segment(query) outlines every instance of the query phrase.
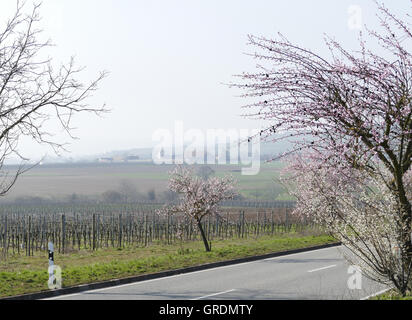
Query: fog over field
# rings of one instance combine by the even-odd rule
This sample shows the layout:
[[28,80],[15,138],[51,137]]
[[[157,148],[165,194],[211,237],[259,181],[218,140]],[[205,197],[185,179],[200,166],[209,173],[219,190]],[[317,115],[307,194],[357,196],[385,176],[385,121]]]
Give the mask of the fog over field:
[[[0,203],[14,201],[18,202],[25,198],[40,198],[44,200],[69,201],[75,194],[78,201],[88,199],[103,200],[101,195],[108,191],[116,191],[120,193],[129,193],[129,200],[146,201],[150,199],[149,192],[155,191],[155,200],[162,202],[167,200],[167,196],[169,173],[175,165],[154,165],[150,163],[117,163],[112,164],[96,163],[82,164],[60,164],[36,166],[19,178],[14,187],[6,197],[0,199]],[[241,166],[231,165],[221,165],[209,166],[213,171],[212,176],[232,175],[237,181],[243,198],[253,200],[281,200],[285,198],[285,192],[276,180],[283,165],[276,162],[262,165],[260,173],[255,176],[241,176]],[[201,166],[196,166],[198,171]]]
[[[73,134],[80,139],[73,141],[51,121],[50,126],[56,140],[71,143],[67,147],[70,153],[62,152],[65,157],[77,157],[131,148],[153,147],[152,135],[157,129],[164,128],[173,131],[174,121],[183,121],[185,130],[193,128],[203,130],[218,128],[261,128],[263,121],[243,118],[244,111],[240,107],[248,102],[238,97],[241,91],[229,88],[224,84],[235,80],[233,76],[242,72],[255,70],[256,62],[248,54],[253,54],[255,49],[247,45],[247,36],[253,34],[274,38],[280,31],[292,41],[326,56],[330,53],[322,40],[325,32],[338,38],[349,48],[357,48],[357,30],[348,28],[349,10],[351,5],[359,5],[362,9],[362,22],[373,28],[377,25],[373,1],[305,1],[301,0],[285,1],[238,1],[184,1],[86,0],[43,0],[40,14],[43,18],[38,27],[44,30],[43,38],[50,38],[55,45],[44,52],[44,56],[53,58],[57,66],[68,61],[73,54],[78,66],[86,66],[85,70],[79,75],[81,80],[87,82],[95,78],[99,71],[106,70],[110,73],[89,101],[90,105],[107,104],[111,112],[95,119],[90,114],[78,114],[73,120]],[[31,139],[23,139],[19,145],[22,155],[34,160],[53,155],[51,148],[40,146]],[[15,9],[16,0],[1,0],[0,5],[0,24],[5,21]],[[409,11],[409,1],[384,1],[396,13]]]

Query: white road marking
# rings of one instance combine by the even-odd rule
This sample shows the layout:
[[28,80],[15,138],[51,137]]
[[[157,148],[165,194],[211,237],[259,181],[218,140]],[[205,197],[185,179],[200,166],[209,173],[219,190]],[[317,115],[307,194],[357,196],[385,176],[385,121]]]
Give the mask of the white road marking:
[[341,246],[334,246],[336,247],[331,247],[320,249],[313,250],[311,251],[307,251],[290,254],[279,256],[271,258],[264,259],[264,261],[269,261],[284,258],[297,255],[302,255],[316,252],[321,251],[329,250],[334,249],[336,249],[340,247]]
[[221,295],[231,292],[235,291],[235,289],[230,289],[232,290],[229,290],[222,292],[217,293],[208,295],[193,299],[189,299],[192,300],[198,300],[206,298],[215,296],[220,295]]
[[310,273],[319,271],[335,267],[338,265],[330,265],[332,266],[328,266],[316,269],[311,270],[307,271]]
[[384,293],[392,289],[392,287],[385,289],[370,295],[360,299],[361,300],[367,300],[371,298]]

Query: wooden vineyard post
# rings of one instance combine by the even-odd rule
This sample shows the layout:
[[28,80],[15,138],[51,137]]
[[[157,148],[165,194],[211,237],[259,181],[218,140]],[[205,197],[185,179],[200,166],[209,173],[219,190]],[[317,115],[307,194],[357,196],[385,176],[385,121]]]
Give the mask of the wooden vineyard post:
[[144,217],[144,246],[146,247],[148,243],[148,218],[147,213]]
[[238,221],[236,225],[236,230],[238,238],[241,238],[242,236],[242,213],[243,212],[239,211],[239,216]]
[[170,225],[169,213],[168,212],[167,217],[166,233],[167,244],[169,245],[170,243],[169,235]]
[[193,219],[190,218],[189,233],[189,240],[192,240],[193,230]]
[[259,222],[260,214],[259,209],[257,210],[256,223],[256,237],[260,236],[259,235],[260,221]]
[[287,206],[285,206],[285,220],[286,232],[289,232],[290,231],[289,224],[289,214],[288,210],[289,211]]
[[6,237],[5,224],[6,223],[5,216],[2,217],[3,222],[3,226],[2,224],[3,230],[0,229],[0,237],[3,232],[3,236],[2,243],[0,241],[0,249],[2,245],[3,249],[2,252],[2,256],[5,258],[6,254],[5,256],[5,241]]
[[128,221],[128,240],[129,246],[132,242],[132,216],[133,215],[129,214]]
[[152,210],[151,214],[152,220],[150,234],[150,243],[152,243],[154,239],[156,234],[155,233],[156,226],[155,224],[156,220],[155,222],[155,216]]
[[115,221],[114,221],[115,219],[113,215],[114,214],[111,214],[110,219],[110,224],[109,228],[110,232],[110,242],[113,249],[115,247],[114,240],[115,242],[114,237],[114,233]]
[[92,250],[95,251],[96,249],[96,217],[95,213],[93,213],[92,220]]
[[66,230],[66,219],[65,214],[62,214],[61,221],[61,253],[64,254],[65,252],[65,248]]
[[242,231],[242,238],[246,237],[245,236],[245,211],[242,211],[242,227],[241,225]]
[[3,247],[4,257],[5,258],[7,257],[8,249],[8,236],[7,215],[5,215],[4,218],[4,239],[3,243],[4,243]]
[[31,241],[31,216],[29,216],[28,219],[28,227],[26,241],[26,255],[29,256],[30,256],[30,252],[31,246],[30,247]]
[[267,221],[266,210],[263,211],[264,215],[264,220],[262,228],[263,230],[263,232],[266,236],[267,232]]
[[226,226],[225,235],[225,239],[229,238],[228,237],[229,221],[229,213],[227,210],[226,217]]
[[218,215],[216,216],[215,217],[215,234],[219,239],[220,237],[220,229],[219,218],[220,216]]
[[44,250],[46,246],[45,234],[46,230],[46,217],[43,217],[41,227],[42,225],[41,236],[41,250]]
[[118,221],[119,229],[119,235],[118,244],[119,248],[122,248],[122,214],[119,214],[119,223]]
[[274,212],[272,209],[271,214],[271,233],[273,237],[274,231]]
[[18,223],[16,227],[17,231],[16,236],[16,242],[18,256],[20,253],[20,240],[21,224],[20,226],[21,222],[19,218],[18,220]]
[[207,240],[210,241],[210,235],[211,221],[210,222],[211,218],[209,213],[207,221]]

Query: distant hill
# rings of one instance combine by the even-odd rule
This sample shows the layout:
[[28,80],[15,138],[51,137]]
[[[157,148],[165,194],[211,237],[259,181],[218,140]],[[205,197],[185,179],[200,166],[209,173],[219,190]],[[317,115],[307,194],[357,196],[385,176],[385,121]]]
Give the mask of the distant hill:
[[[88,155],[76,157],[67,157],[47,156],[42,160],[41,164],[66,164],[85,163],[108,162],[131,162],[135,161],[144,162],[148,162],[152,161],[152,148],[131,148],[133,149],[119,150],[115,150],[104,153]],[[268,160],[292,148],[292,144],[286,141],[283,141],[275,143],[261,141],[261,160]],[[12,165],[21,163],[21,161],[11,160],[6,164]],[[230,149],[228,144],[225,149],[228,153]]]

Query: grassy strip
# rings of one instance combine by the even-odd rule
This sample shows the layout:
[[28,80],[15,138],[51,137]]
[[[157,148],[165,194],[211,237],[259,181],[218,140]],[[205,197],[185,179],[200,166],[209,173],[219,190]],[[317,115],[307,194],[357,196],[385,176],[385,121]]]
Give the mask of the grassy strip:
[[412,300],[412,292],[411,292],[407,295],[404,297],[403,297],[395,290],[391,290],[379,295],[371,298],[368,300]]
[[[242,239],[214,241],[212,245],[212,252],[206,253],[200,241],[173,245],[156,244],[144,248],[102,249],[95,252],[83,251],[62,255],[56,254],[54,263],[62,268],[63,288],[77,285],[146,274],[215,262],[288,250],[307,247],[335,242],[333,238],[324,235],[310,236],[304,236],[297,234],[288,234],[271,237],[266,236],[258,239]],[[48,269],[47,253],[31,257],[13,257],[0,263],[0,297],[4,297],[36,292],[47,291]]]

